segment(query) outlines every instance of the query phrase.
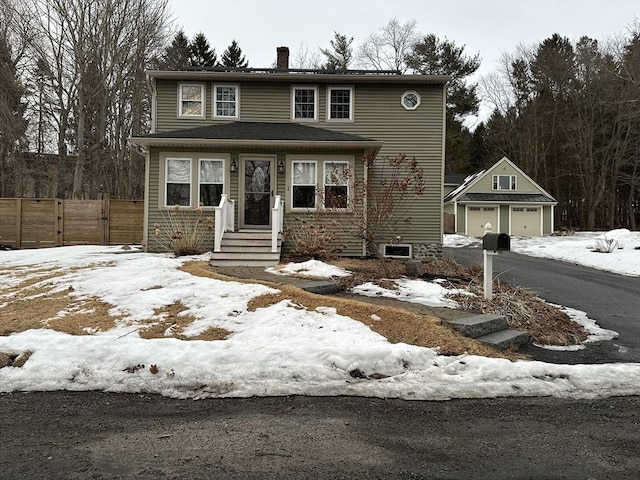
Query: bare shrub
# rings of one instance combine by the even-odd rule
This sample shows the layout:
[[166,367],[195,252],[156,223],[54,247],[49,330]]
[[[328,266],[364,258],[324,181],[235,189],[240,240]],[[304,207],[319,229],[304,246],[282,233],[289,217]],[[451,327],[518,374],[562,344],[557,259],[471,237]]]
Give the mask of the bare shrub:
[[155,231],[155,235],[161,248],[164,250],[173,252],[176,256],[197,255],[205,252],[211,249],[210,241],[213,228],[213,217],[205,215],[203,209],[200,207],[193,209],[186,209],[175,205],[172,209],[167,212],[163,212],[163,217],[161,222],[154,225]]
[[319,211],[310,213],[306,216],[302,217],[296,217],[294,221],[290,222],[284,232],[286,240],[290,248],[288,254],[293,257],[304,259],[325,259],[339,253],[344,249],[344,245],[338,243],[337,240],[338,223],[334,220],[329,220],[326,215]]
[[601,253],[611,253],[615,250],[619,248],[623,248],[618,241],[614,239],[608,238],[605,235],[603,238],[597,239],[595,244],[591,251]]

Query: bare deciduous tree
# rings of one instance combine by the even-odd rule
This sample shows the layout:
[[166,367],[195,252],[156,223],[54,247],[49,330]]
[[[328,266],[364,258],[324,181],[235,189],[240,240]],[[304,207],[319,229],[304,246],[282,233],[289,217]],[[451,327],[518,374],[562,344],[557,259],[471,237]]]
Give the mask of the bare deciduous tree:
[[416,28],[417,22],[414,20],[410,20],[402,24],[397,18],[393,18],[376,32],[370,34],[368,38],[360,45],[357,56],[359,64],[366,68],[370,68],[380,70],[397,70],[404,73],[408,68],[406,60],[418,38],[418,34]]

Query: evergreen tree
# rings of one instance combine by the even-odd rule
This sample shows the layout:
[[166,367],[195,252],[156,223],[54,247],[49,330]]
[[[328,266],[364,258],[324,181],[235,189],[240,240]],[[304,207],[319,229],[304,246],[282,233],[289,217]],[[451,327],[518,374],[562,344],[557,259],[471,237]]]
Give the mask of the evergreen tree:
[[452,78],[447,87],[447,114],[459,120],[470,114],[474,114],[478,112],[479,100],[477,94],[477,84],[467,84],[467,77],[476,72],[480,65],[479,53],[472,57],[464,55],[464,46],[458,47],[453,42],[446,39],[442,41],[433,34],[429,34],[419,42],[415,44],[413,49],[406,59],[407,65],[416,73],[434,75],[450,75]]
[[224,52],[221,58],[221,65],[225,67],[246,68],[248,67],[248,63],[245,58],[240,47],[234,39]]
[[195,67],[204,67],[208,68],[216,66],[217,57],[214,49],[212,49],[205,35],[200,31],[189,44],[189,65]]
[[334,32],[334,39],[330,41],[331,49],[321,49],[321,53],[326,57],[326,62],[322,68],[328,70],[347,70],[353,59],[353,49],[351,45],[354,39],[352,37],[348,39],[346,35],[339,34],[338,32]]
[[24,85],[20,82],[10,47],[5,36],[0,36],[0,196],[13,196],[15,179],[18,175],[18,170],[22,167],[18,164],[17,155],[24,140],[27,127],[27,122],[24,117],[26,106],[21,97],[27,92]]
[[476,72],[480,65],[479,53],[472,57],[464,55],[464,47],[457,47],[454,42],[447,40],[441,40],[433,34],[429,34],[413,46],[412,52],[406,57],[406,65],[416,73],[434,75],[450,75],[451,79],[447,85],[446,130],[446,152],[445,165],[448,172],[465,172],[471,169],[472,136],[463,123],[465,116],[478,113],[479,101],[477,93],[477,84],[471,84],[467,83],[467,77]]
[[170,45],[166,47],[160,59],[157,64],[157,69],[170,70],[179,70],[188,65],[190,61],[190,50],[189,41],[183,30],[179,30],[175,35]]

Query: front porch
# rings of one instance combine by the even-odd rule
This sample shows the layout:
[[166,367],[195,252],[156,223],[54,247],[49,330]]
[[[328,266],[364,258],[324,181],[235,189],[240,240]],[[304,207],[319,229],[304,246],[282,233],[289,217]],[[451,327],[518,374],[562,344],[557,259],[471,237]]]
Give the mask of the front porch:
[[270,228],[252,229],[247,228],[235,229],[235,201],[227,199],[227,195],[223,194],[220,204],[215,210],[215,221],[214,244],[211,261],[211,266],[276,266],[280,259],[283,239],[284,204],[279,195],[275,195],[274,204],[271,210],[270,223]]

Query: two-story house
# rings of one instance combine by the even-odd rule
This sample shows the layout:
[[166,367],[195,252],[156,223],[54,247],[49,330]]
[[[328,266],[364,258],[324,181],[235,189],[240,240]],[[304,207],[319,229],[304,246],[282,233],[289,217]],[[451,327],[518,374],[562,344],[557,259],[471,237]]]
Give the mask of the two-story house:
[[[418,258],[440,255],[442,240],[442,211],[446,76],[408,75],[386,71],[334,71],[288,69],[289,50],[285,47],[278,47],[276,69],[202,69],[147,72],[153,100],[151,133],[129,140],[146,153],[146,180],[144,241],[148,251],[158,251],[160,247],[153,234],[153,227],[175,204],[185,209],[198,207],[216,216],[215,232],[211,242],[214,264],[276,264],[279,258],[282,227],[309,212],[326,210],[329,214],[317,218],[331,219],[337,242],[344,246],[342,255],[361,256],[371,254],[346,226],[353,223],[354,211],[344,199],[353,196],[353,178],[365,179],[374,173],[381,158],[403,154],[418,160],[426,181],[426,190],[411,204],[411,228],[401,236],[403,245],[383,249],[383,253]],[[259,253],[259,237],[270,247],[271,256]],[[335,172],[350,171],[349,180]]]
[[504,157],[490,167],[468,176],[457,186],[445,184],[444,212],[455,219],[451,222],[456,233],[472,236],[483,236],[487,222],[491,224],[493,231],[505,233],[516,236],[539,236],[551,234],[554,230],[554,208],[557,203],[555,199],[508,158]]

